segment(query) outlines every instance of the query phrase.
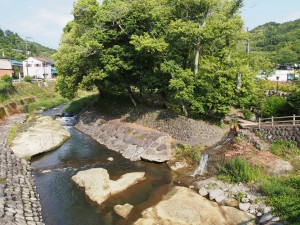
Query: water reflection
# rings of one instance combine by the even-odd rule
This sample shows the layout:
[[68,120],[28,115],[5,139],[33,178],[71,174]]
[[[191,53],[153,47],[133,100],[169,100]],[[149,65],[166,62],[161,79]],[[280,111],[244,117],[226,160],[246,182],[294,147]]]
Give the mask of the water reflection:
[[[87,136],[73,128],[69,128],[72,138],[56,150],[33,158],[32,163],[35,173],[35,179],[38,192],[40,195],[44,222],[48,225],[100,225],[127,224],[123,220],[113,212],[113,206],[117,204],[122,204],[129,203],[133,205],[141,212],[141,206],[145,204],[161,186],[171,183],[171,176],[170,171],[165,164],[155,164],[144,162],[132,162],[122,157],[119,153],[109,150],[104,146]],[[71,176],[75,175],[78,171],[89,169],[95,167],[101,167],[107,169],[112,178],[116,178],[127,172],[145,171],[147,179],[131,188],[123,193],[113,197],[100,206],[96,205],[87,198],[83,189],[77,187],[75,183],[71,180]],[[111,162],[106,159],[112,156],[115,160]],[[46,169],[48,173],[43,173]]]

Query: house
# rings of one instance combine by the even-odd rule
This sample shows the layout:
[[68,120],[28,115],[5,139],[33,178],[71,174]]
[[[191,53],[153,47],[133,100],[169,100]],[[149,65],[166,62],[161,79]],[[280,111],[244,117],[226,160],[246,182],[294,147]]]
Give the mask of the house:
[[270,74],[271,75],[267,77],[267,80],[273,81],[286,82],[290,80],[294,80],[296,76],[297,77],[298,76],[293,69],[286,69],[282,70],[276,70]]
[[19,78],[19,74],[21,76],[23,72],[23,63],[19,61],[12,59],[11,62],[12,63],[13,75],[14,78]]
[[4,58],[0,58],[0,77],[5,76],[3,75],[8,75],[12,76],[13,72],[12,64],[10,59]]
[[36,57],[29,57],[29,58],[23,61],[23,69],[24,77],[26,76],[30,76],[34,78],[39,78],[52,79],[53,77],[54,60]]

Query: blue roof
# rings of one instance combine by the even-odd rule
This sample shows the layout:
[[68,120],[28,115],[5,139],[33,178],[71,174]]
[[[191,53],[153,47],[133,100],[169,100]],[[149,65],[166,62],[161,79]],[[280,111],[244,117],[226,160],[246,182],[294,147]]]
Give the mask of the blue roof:
[[12,65],[21,66],[23,65],[23,63],[19,61],[12,59],[11,61]]

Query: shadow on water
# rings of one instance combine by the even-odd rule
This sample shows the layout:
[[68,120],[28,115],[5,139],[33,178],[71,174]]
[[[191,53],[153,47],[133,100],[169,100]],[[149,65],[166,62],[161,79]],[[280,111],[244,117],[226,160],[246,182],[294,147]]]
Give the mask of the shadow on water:
[[[56,225],[98,225],[129,224],[124,220],[113,212],[113,207],[117,204],[122,204],[129,203],[135,206],[132,214],[137,215],[147,206],[160,197],[172,182],[172,177],[171,172],[165,164],[156,164],[139,161],[140,162],[131,162],[124,158],[120,154],[108,149],[91,138],[73,128],[68,128],[72,136],[67,142],[56,150],[33,158],[31,164],[34,169],[36,186],[41,200],[43,217],[45,224]],[[101,167],[107,169],[112,179],[116,179],[124,173],[142,171],[146,172],[146,180],[133,186],[123,193],[110,198],[100,206],[97,205],[88,199],[83,189],[78,187],[70,178],[79,171],[96,167]],[[111,162],[106,159],[112,156],[115,160]],[[137,218],[132,216],[128,219],[133,222]]]

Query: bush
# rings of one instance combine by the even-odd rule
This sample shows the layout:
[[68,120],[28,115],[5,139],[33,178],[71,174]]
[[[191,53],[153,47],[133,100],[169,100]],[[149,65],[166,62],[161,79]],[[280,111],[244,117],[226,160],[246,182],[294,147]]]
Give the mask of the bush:
[[33,80],[33,78],[29,76],[25,76],[24,79],[25,82],[30,82],[30,84]]
[[192,147],[192,146],[185,144],[183,145],[179,145],[179,149],[178,147],[175,151],[175,156],[176,158],[181,160],[185,160],[190,164],[194,166],[198,165],[200,161],[201,157],[200,158],[201,153],[204,148],[205,147],[201,145]]
[[65,109],[63,110],[70,114],[76,114],[80,112],[83,109],[89,106],[94,106],[98,100],[99,95],[97,93],[96,95],[92,95],[84,97],[80,99],[72,101],[69,106]]
[[298,148],[296,143],[292,141],[280,140],[276,140],[278,141],[274,141],[274,142],[271,146],[271,152],[276,155],[282,157],[289,159],[293,159],[295,155],[300,155],[300,151]]
[[12,83],[13,79],[10,75],[5,75],[1,77],[1,80],[8,83]]
[[290,109],[291,113],[296,114],[300,114],[300,92],[295,92],[290,95],[289,95],[287,99],[287,103]]
[[267,203],[273,207],[273,213],[281,217],[281,219],[285,220],[291,224],[299,225],[300,211],[300,177],[290,177],[286,179],[274,177],[265,182],[261,185],[260,189],[263,194],[267,196]]
[[268,98],[266,102],[264,103],[263,104],[261,110],[261,116],[264,117],[279,116],[283,115],[286,109],[287,103],[285,99],[281,97],[275,96]]
[[240,157],[236,157],[238,158],[233,159],[228,163],[224,166],[220,166],[219,169],[219,174],[218,178],[227,181],[235,183],[242,182],[249,182],[260,179],[261,178],[263,174],[262,170],[258,167],[254,166],[253,167],[249,165],[247,161]]
[[253,113],[248,109],[244,109],[243,112],[245,119],[249,120],[253,118]]

